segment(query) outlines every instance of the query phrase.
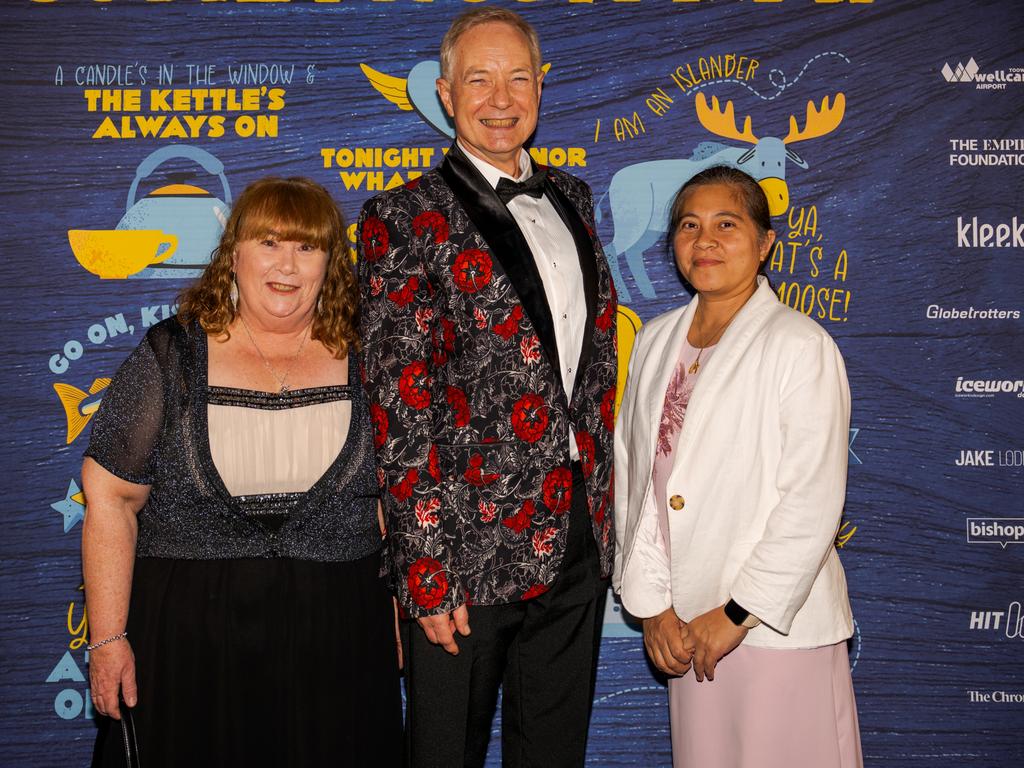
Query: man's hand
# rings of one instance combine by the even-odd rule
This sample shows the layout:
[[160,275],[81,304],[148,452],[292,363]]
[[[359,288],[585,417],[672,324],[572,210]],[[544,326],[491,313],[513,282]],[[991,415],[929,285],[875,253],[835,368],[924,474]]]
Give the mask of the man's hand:
[[693,619],[689,624],[690,633],[696,644],[696,649],[693,655],[693,668],[698,682],[703,682],[704,676],[711,682],[714,678],[714,670],[719,660],[734,649],[741,643],[748,631],[746,627],[734,625],[725,613],[723,605]]
[[679,676],[684,675],[690,668],[693,648],[689,636],[690,630],[687,624],[678,617],[670,606],[659,615],[642,620],[644,645],[651,660],[657,668],[668,675]]
[[430,642],[441,646],[452,655],[457,655],[459,651],[455,638],[456,631],[463,636],[470,636],[470,630],[467,607],[464,603],[450,613],[446,613],[418,618],[418,622]]

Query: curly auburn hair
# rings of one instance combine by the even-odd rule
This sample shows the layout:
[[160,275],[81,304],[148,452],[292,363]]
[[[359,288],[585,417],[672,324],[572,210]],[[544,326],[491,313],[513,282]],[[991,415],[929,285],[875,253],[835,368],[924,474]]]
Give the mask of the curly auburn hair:
[[239,243],[273,234],[276,238],[307,243],[325,251],[328,257],[325,277],[312,326],[311,338],[320,341],[338,358],[344,357],[350,348],[359,350],[358,325],[358,289],[350,261],[344,220],[335,202],[324,187],[308,179],[300,177],[286,178],[267,177],[248,185],[234,204],[219,244],[211,255],[211,261],[197,281],[179,296],[178,318],[183,324],[196,320],[207,333],[215,336],[230,335],[227,329],[237,314],[230,297],[233,278],[233,258]]

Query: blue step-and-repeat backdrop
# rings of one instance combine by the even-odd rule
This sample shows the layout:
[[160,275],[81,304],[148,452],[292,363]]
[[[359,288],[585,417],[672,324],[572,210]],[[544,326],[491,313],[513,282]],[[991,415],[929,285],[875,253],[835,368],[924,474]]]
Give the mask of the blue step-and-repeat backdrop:
[[[667,203],[682,181],[704,166],[725,161],[747,170],[771,190],[779,239],[771,258],[770,278],[783,301],[818,320],[836,338],[847,361],[854,401],[846,515],[836,543],[848,574],[858,631],[849,645],[867,764],[879,766],[1016,766],[1024,764],[1024,243],[1024,12],[1019,0],[504,0],[540,30],[547,72],[534,157],[585,178],[600,202],[600,227],[623,304],[618,320],[623,350],[641,323],[687,299],[666,247]],[[351,222],[368,196],[415,178],[441,159],[452,131],[433,93],[440,37],[469,0],[325,0],[313,2],[167,0],[4,0],[0,84],[3,226],[3,465],[1,764],[23,766],[81,766],[88,762],[94,733],[89,696],[79,541],[84,507],[79,470],[91,420],[118,365],[152,324],[173,313],[177,293],[207,260],[233,199],[247,183],[266,175],[307,175],[330,188]],[[669,765],[666,689],[645,664],[640,637],[610,603],[602,649],[588,765]]]

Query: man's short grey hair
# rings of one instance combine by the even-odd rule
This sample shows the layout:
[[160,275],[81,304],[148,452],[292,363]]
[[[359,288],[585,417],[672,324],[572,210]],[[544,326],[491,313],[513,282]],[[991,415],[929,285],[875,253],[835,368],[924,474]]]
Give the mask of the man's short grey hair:
[[441,76],[450,82],[451,78],[455,47],[462,36],[471,29],[484,24],[495,23],[507,24],[520,32],[526,39],[535,76],[541,72],[541,53],[539,39],[536,30],[517,13],[502,8],[492,7],[481,7],[467,11],[455,19],[444,36],[440,50]]

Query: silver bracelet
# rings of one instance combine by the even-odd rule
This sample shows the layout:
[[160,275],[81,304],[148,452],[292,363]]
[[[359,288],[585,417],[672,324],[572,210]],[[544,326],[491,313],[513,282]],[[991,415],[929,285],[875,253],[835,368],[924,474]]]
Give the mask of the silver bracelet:
[[86,646],[86,650],[90,652],[100,647],[121,639],[126,639],[128,634],[126,630],[122,632],[95,643]]

